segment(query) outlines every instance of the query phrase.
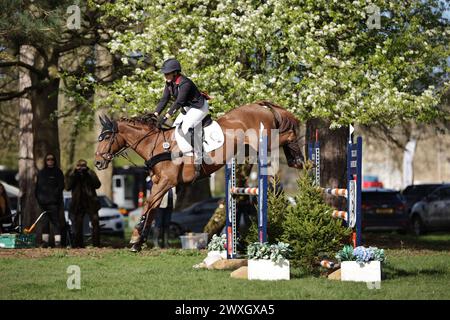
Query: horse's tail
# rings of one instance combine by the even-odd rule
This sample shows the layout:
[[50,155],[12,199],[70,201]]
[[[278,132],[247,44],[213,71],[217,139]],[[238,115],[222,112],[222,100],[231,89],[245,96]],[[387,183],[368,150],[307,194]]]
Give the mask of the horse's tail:
[[285,154],[288,161],[288,165],[292,167],[300,167],[304,161],[302,150],[301,152],[302,146],[300,142],[301,138],[300,121],[290,112],[281,106],[269,101],[264,100],[255,102],[260,105],[269,107],[272,112],[274,116],[275,122],[275,126],[279,131],[280,134],[287,132],[291,130],[295,133],[296,138],[293,142],[286,144],[283,148]]
[[293,130],[297,134],[300,130],[300,121],[290,112],[281,106],[269,101],[264,100],[258,101],[255,103],[270,108],[274,116],[275,120],[275,126],[279,131],[281,133],[288,132],[286,131]]

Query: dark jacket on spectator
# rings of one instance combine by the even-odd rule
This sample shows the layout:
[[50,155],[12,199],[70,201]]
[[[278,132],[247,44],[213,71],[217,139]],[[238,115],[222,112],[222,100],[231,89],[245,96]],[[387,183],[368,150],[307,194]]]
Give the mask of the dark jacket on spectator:
[[70,212],[75,214],[81,211],[90,212],[97,212],[100,208],[100,204],[97,197],[96,189],[100,188],[101,184],[95,172],[87,168],[84,170],[72,170],[68,176],[66,189],[72,192],[72,198],[70,208]]
[[38,172],[35,193],[35,195],[39,205],[52,205],[50,204],[58,205],[62,202],[63,198],[64,182],[64,176],[61,170],[57,167],[56,160],[54,168],[49,168],[46,163],[44,168]]

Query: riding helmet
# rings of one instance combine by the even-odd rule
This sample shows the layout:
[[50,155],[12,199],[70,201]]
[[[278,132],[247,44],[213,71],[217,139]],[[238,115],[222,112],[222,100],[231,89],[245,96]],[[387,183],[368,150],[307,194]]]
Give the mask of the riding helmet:
[[181,64],[176,59],[172,58],[169,59],[165,61],[164,62],[162,66],[161,71],[163,74],[167,74],[172,72],[177,71],[181,72]]

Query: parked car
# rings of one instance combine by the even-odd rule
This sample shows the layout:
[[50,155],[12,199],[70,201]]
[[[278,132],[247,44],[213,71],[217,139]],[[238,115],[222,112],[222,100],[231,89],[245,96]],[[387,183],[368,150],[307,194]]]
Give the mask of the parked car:
[[[118,206],[114,203],[107,196],[103,195],[99,195],[98,197],[101,207],[99,211],[99,218],[100,230],[101,234],[117,236],[124,238],[124,221],[122,216],[118,209]],[[72,227],[72,231],[74,227],[73,222],[69,220],[69,210],[71,199],[71,192],[64,192],[64,206],[66,219]],[[84,218],[84,230],[85,236],[90,236],[92,227],[90,221],[89,216],[86,214]]]
[[361,205],[362,215],[362,229],[367,231],[372,230],[395,230],[403,232],[407,231],[409,227],[409,221],[408,216],[405,210],[406,207],[405,202],[399,191],[388,189],[383,189],[375,188],[362,191],[362,201]]
[[178,211],[174,211],[172,214],[171,224],[170,228],[173,235],[181,235],[187,232],[203,232],[203,229],[210,219],[219,205],[220,197],[214,197],[209,199],[198,202],[182,210]]
[[436,230],[443,230],[450,229],[450,184],[444,184],[437,188],[432,192],[426,196],[420,201],[414,204],[411,210],[410,217],[414,233],[418,235],[422,234],[427,231]]
[[14,229],[13,228],[13,227],[18,225],[17,217],[18,207],[20,205],[19,201],[20,189],[3,181],[0,181],[3,185],[5,188],[6,193],[8,197],[12,216],[12,219],[13,223],[6,223],[3,221],[1,221],[3,230],[9,230],[8,232]]
[[421,200],[425,197],[431,193],[436,189],[442,185],[443,184],[418,184],[416,185],[410,185],[405,188],[402,192],[402,194],[406,202],[406,208],[408,213],[411,213],[411,210],[414,204]]
[[376,176],[372,176],[368,175],[367,176],[363,176],[363,186],[362,186],[364,189],[369,188],[383,188],[383,183],[378,180],[380,179]]

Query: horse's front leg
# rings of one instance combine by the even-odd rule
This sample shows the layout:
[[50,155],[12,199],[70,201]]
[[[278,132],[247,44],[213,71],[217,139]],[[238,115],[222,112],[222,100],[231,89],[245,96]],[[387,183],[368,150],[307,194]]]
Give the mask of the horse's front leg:
[[148,233],[152,222],[155,216],[156,210],[154,209],[158,208],[165,194],[171,187],[167,180],[160,180],[157,184],[153,184],[151,192],[144,207],[143,213],[139,222],[133,231],[132,236],[130,242],[132,245],[131,252],[139,252],[147,239]]

